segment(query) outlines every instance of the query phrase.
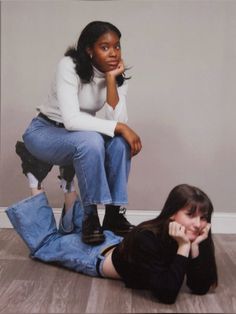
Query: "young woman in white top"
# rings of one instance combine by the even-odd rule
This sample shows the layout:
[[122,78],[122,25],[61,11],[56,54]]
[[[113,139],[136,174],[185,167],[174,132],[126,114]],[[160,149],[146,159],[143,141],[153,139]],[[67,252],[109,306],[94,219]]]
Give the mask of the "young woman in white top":
[[[117,233],[127,233],[134,227],[125,219],[121,206],[128,203],[127,184],[130,168],[131,158],[140,152],[142,146],[140,138],[127,124],[127,110],[126,106],[127,80],[124,73],[125,66],[121,56],[121,48],[120,44],[121,32],[109,22],[95,21],[88,24],[81,33],[76,47],[68,49],[58,65],[55,77],[49,94],[45,102],[37,108],[39,115],[33,119],[23,136],[25,147],[33,156],[42,161],[41,165],[46,164],[73,167],[77,178],[84,211],[84,216],[82,230],[82,238],[85,243],[97,244],[104,241],[103,229],[109,229]],[[28,177],[36,191],[39,187],[33,183],[41,178],[35,174],[37,166],[41,168],[39,162],[35,167],[30,164],[32,160],[22,153],[18,153],[22,160],[23,171]],[[97,204],[104,204],[106,209],[102,229],[100,224],[97,212]],[[70,212],[70,202],[67,198],[63,214],[65,219]],[[105,119],[96,117],[96,113],[104,107],[105,111]],[[72,200],[73,198],[74,189],[70,189]]]

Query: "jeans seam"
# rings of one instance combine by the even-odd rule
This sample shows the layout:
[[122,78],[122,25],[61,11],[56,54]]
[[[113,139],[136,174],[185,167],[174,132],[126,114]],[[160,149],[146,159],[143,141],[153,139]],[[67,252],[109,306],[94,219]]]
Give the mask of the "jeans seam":
[[[88,196],[88,186],[86,178],[86,176],[83,165],[81,158],[78,156],[79,163],[78,164],[81,169],[81,171],[82,173],[85,186],[85,190],[86,194],[84,198],[86,198],[87,200]],[[80,177],[79,179],[77,175],[78,183],[79,185],[79,181]],[[83,199],[82,201],[85,206],[86,201],[85,203]],[[80,192],[81,194],[81,189]],[[74,159],[73,160],[74,162]]]
[[[82,200],[83,205],[85,206],[93,204],[108,204],[112,202],[112,198],[105,200],[98,200],[100,201],[90,199],[88,194],[87,192],[89,188],[88,185],[86,177],[86,171],[85,173],[84,168],[82,160],[78,155],[79,164],[78,162],[80,168],[81,168],[82,173],[84,178],[84,181],[86,189],[86,196],[83,198],[86,198],[86,201]],[[78,177],[78,181],[79,183],[79,179]],[[108,186],[109,188],[109,185]],[[109,192],[110,194],[110,191]]]

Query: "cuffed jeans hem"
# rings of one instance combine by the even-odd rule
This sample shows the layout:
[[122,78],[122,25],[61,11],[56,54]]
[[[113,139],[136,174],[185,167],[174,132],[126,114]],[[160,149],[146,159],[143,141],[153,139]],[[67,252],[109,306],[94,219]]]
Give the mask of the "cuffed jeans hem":
[[119,202],[113,201],[110,203],[105,205],[112,205],[117,206],[128,205],[128,202]]
[[105,260],[105,257],[101,255],[100,254],[97,258],[96,267],[97,273],[99,277],[105,278],[105,274],[103,272],[103,264]]
[[43,242],[46,242],[47,237],[57,232],[56,223],[51,207],[48,205],[48,201],[46,196],[44,192],[27,198],[11,206],[6,209],[6,213],[13,226],[18,233],[25,242],[29,248],[32,254],[38,249]]
[[20,227],[18,225],[18,220],[16,217],[17,214],[20,210],[20,212],[25,209],[27,209],[29,203],[34,202],[34,204],[43,204],[47,206],[48,206],[48,200],[46,196],[45,192],[42,192],[36,195],[30,196],[8,207],[5,211],[10,221],[14,228],[18,231]]
[[100,201],[93,200],[95,201],[87,201],[83,202],[83,206],[96,205],[113,205],[117,206],[122,205],[127,205],[128,203],[128,201],[114,201],[111,199],[108,200]]
[[22,200],[17,202],[10,206],[6,209],[6,211],[7,213],[10,208],[17,208],[21,207],[20,208],[25,204],[26,205],[29,201],[30,203],[32,199],[34,199],[40,203],[42,202],[46,205],[48,205],[48,200],[46,196],[45,192],[41,191],[43,192],[38,193],[40,194],[30,196]]

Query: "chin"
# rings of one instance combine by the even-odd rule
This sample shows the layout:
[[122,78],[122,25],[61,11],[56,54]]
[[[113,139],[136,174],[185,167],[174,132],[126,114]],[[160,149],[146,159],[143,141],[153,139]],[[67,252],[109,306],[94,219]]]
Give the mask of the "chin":
[[191,232],[190,231],[187,235],[190,242],[191,242],[195,241],[198,236],[199,235]]
[[108,65],[107,70],[107,71],[111,71],[116,69],[118,67],[113,65]]

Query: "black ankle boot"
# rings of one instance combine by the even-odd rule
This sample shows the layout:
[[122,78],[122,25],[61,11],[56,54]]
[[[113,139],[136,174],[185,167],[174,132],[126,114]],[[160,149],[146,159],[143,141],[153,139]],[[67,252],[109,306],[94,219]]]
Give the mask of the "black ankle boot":
[[103,230],[109,230],[113,232],[118,235],[123,236],[132,230],[135,227],[126,219],[125,215],[126,209],[124,208],[120,208],[120,206],[107,205],[105,214],[103,222]]
[[21,158],[22,164],[22,170],[25,175],[30,172],[34,175],[37,180],[38,180],[39,184],[38,188],[40,189],[41,187],[40,185],[43,180],[51,170],[53,166],[53,165],[47,163],[40,160],[39,160],[30,153],[25,146],[24,142],[17,141],[15,147],[17,155]]
[[99,219],[97,212],[91,214],[86,217],[82,224],[82,241],[87,244],[94,245],[104,242],[105,238],[103,231],[100,224]]

